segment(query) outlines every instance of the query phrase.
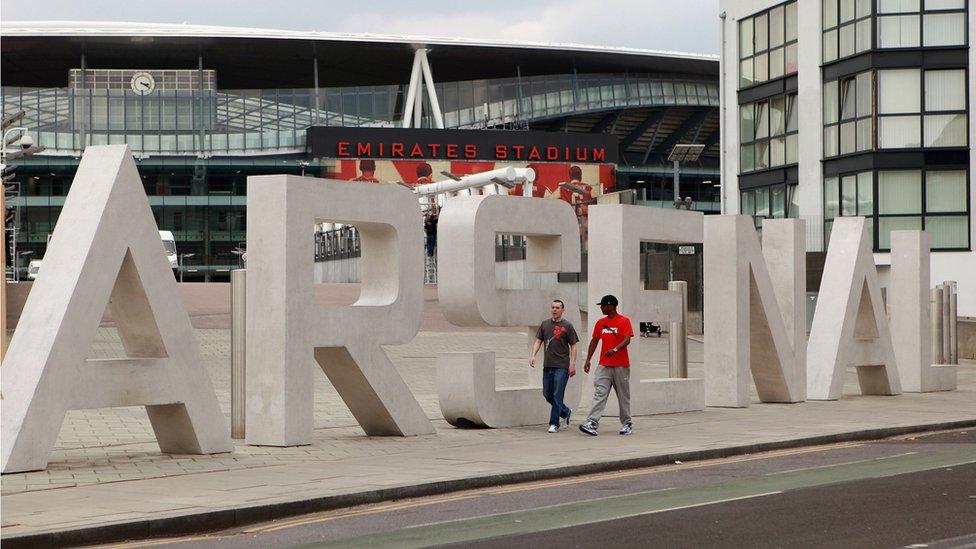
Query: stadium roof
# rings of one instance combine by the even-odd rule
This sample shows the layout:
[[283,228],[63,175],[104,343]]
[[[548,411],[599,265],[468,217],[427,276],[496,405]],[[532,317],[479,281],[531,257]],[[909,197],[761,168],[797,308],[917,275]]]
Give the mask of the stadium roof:
[[79,67],[82,53],[89,68],[197,69],[199,54],[203,56],[204,68],[217,70],[221,88],[283,88],[312,86],[312,59],[319,57],[320,86],[354,86],[399,83],[408,81],[413,50],[427,46],[436,81],[446,81],[514,77],[517,66],[523,76],[573,73],[642,73],[681,75],[717,81],[719,67],[718,56],[708,55],[574,44],[393,35],[276,30],[176,24],[97,22],[5,22],[0,29],[3,41],[1,70],[4,86],[66,87],[69,69]]

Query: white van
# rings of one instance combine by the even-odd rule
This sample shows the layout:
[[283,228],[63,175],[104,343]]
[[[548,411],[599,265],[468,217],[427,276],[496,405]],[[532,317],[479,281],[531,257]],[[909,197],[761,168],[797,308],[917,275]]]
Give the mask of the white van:
[[175,239],[172,232],[160,230],[159,233],[166,255],[171,267],[174,271],[178,269],[178,259]]
[[40,268],[43,260],[30,260],[27,270],[27,279],[32,281],[36,280]]

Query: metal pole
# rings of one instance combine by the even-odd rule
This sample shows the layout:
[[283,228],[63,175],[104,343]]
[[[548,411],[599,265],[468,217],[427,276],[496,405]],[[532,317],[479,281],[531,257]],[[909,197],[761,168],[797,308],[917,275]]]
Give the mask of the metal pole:
[[944,359],[942,352],[943,326],[942,325],[942,289],[938,286],[930,290],[930,307],[931,329],[931,362],[934,364],[944,364]]
[[949,348],[950,352],[948,362],[950,364],[958,364],[958,350],[957,327],[957,294],[955,281],[948,281],[949,293],[949,323],[948,327],[949,333]]
[[231,271],[231,289],[232,295],[231,310],[231,435],[233,439],[245,439],[245,419],[246,387],[245,383],[246,367],[246,349],[245,345],[246,329],[246,269],[236,269]]
[[415,103],[415,96],[420,85],[419,81],[421,69],[420,64],[420,51],[415,52],[410,79],[408,86],[407,93],[404,103],[404,116],[401,127],[406,128],[412,127]]
[[320,103],[319,80],[318,62],[317,55],[313,57],[313,70],[314,92],[315,107],[314,112],[314,124],[317,125],[320,118]]
[[668,285],[669,291],[680,293],[682,306],[681,322],[671,322],[669,330],[669,346],[670,350],[669,373],[670,378],[688,378],[687,351],[687,339],[686,335],[688,302],[686,281],[670,281]]
[[432,115],[434,122],[434,127],[442,129],[444,128],[443,118],[436,92],[427,54],[427,50],[420,50],[424,52],[421,58],[421,69],[431,107]]
[[[5,268],[6,261],[5,257],[6,249],[6,243],[5,241],[0,244],[0,264],[4,269],[3,279],[0,282],[0,361],[2,361],[7,348],[6,311],[6,290],[7,284]],[[0,182],[0,188],[3,192],[0,195],[0,212],[5,216],[6,212],[5,207],[5,196],[6,192],[5,185]],[[5,237],[6,233],[5,220],[3,229],[0,233]]]
[[673,163],[673,178],[674,196],[674,200],[677,201],[680,199],[679,182],[679,176],[680,170],[679,161],[675,160]]
[[950,345],[950,298],[951,288],[947,282],[943,282],[939,287],[942,291],[941,295],[942,301],[942,349],[943,363],[948,364],[951,358]]

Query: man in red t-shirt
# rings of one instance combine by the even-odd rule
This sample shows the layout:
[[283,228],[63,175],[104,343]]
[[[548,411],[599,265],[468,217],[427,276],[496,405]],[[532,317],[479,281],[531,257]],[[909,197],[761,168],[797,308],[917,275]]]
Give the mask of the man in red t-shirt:
[[619,417],[621,422],[620,435],[629,435],[633,433],[632,420],[630,414],[630,363],[627,348],[634,334],[630,319],[617,313],[618,299],[612,295],[605,295],[598,304],[605,316],[596,322],[584,365],[584,372],[589,373],[591,360],[599,341],[602,345],[594,380],[595,390],[592,406],[586,422],[578,428],[584,433],[594,436],[598,436],[598,425],[606,404],[611,387],[615,390],[619,406]]

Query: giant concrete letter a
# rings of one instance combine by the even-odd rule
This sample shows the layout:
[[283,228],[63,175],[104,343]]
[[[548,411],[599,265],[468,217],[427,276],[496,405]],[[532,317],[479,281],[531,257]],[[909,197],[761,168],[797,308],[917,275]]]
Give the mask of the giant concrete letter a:
[[864,217],[841,217],[834,220],[815,314],[808,343],[808,398],[812,400],[836,400],[841,398],[845,372],[848,366],[856,367],[862,394],[883,395],[901,394],[901,386],[871,247],[871,236]]
[[[367,435],[412,435],[433,433],[433,426],[379,345],[408,342],[418,333],[422,310],[423,250],[422,221],[416,196],[407,189],[390,185],[370,185],[292,176],[264,176],[248,178],[247,367],[246,440],[248,444],[286,446],[311,443],[313,423],[313,371],[317,361]],[[314,303],[313,284],[314,245],[313,225],[320,220],[355,225],[362,240],[363,277],[359,300],[351,306],[323,307]]]
[[[2,400],[2,473],[44,469],[66,411],[76,409],[145,405],[161,451],[199,454],[231,451],[229,432],[200,357],[188,316],[180,304],[178,292],[136,166],[126,145],[88,147],[80,164],[44,259],[44,272],[33,287],[3,365]],[[107,304],[113,314],[127,358],[91,360],[86,358]]]

